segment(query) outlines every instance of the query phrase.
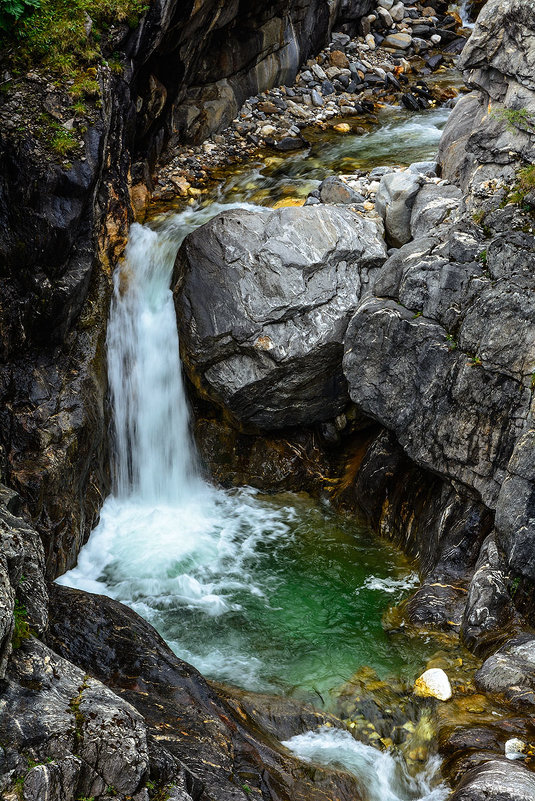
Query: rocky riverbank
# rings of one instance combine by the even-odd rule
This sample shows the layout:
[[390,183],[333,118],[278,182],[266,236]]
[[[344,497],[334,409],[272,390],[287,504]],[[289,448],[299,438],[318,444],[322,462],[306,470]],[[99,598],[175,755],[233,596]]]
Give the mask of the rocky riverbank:
[[449,12],[447,3],[428,4],[424,2],[405,4],[382,0],[375,9],[360,21],[361,35],[355,36],[340,32],[333,32],[329,46],[307,61],[292,84],[279,86],[247,99],[230,125],[223,132],[214,134],[197,147],[179,148],[158,172],[152,192],[141,186],[137,189],[138,215],[143,219],[150,196],[155,202],[169,202],[178,197],[199,198],[199,191],[218,178],[213,173],[219,168],[251,158],[270,149],[281,153],[307,148],[306,130],[312,126],[336,130],[342,134],[350,131],[363,133],[377,110],[385,105],[400,105],[412,111],[446,104],[457,95],[458,89],[442,80],[443,71],[453,67],[470,31],[463,27],[457,12]]

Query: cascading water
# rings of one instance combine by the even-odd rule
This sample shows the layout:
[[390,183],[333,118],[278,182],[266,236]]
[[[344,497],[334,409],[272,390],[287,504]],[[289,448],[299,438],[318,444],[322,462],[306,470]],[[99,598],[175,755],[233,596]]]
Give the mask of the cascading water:
[[175,242],[149,229],[135,224],[131,229],[125,264],[115,274],[115,285],[108,334],[108,373],[114,417],[113,477],[116,499],[135,498],[146,503],[177,503],[200,490],[200,482],[194,468],[187,407],[178,360],[178,337],[172,295],[169,289],[170,277],[169,268],[176,250]]
[[443,801],[451,793],[445,785],[437,785],[438,760],[431,759],[424,770],[415,777],[410,775],[402,758],[389,752],[379,752],[375,749],[354,739],[349,732],[338,729],[323,727],[317,730],[298,735],[283,743],[287,747],[295,754],[303,759],[332,767],[342,768],[362,778],[365,782],[367,801]]
[[[113,412],[113,493],[103,505],[100,522],[79,557],[78,565],[58,581],[68,585],[108,595],[128,604],[155,626],[177,654],[209,676],[249,688],[327,698],[330,691],[348,679],[361,664],[369,664],[381,673],[413,671],[425,660],[425,642],[421,651],[401,640],[398,647],[381,629],[381,609],[398,600],[416,579],[395,550],[373,541],[365,527],[337,517],[332,511],[305,498],[287,495],[267,498],[249,489],[222,492],[203,481],[197,468],[181,374],[177,328],[170,284],[175,254],[185,235],[229,205],[215,204],[168,216],[158,230],[132,225],[125,261],[116,274],[107,341],[110,388]],[[440,800],[446,796],[441,788],[427,792],[427,784],[415,783],[373,748],[344,740],[345,767],[362,777],[375,801],[373,766],[380,758],[391,767],[381,801]],[[414,157],[428,157],[443,118],[433,111],[428,126],[403,115],[402,127],[421,127],[422,149]],[[266,179],[268,193],[278,181],[318,183],[302,156],[290,158],[288,175]],[[309,754],[307,740],[287,743],[305,758],[323,761],[333,734],[302,735],[324,744]],[[250,174],[237,186],[227,186],[233,197],[248,200],[258,188],[249,186]],[[385,133],[368,135],[368,146],[384,147]],[[347,139],[341,151],[334,149],[333,162],[346,156]]]

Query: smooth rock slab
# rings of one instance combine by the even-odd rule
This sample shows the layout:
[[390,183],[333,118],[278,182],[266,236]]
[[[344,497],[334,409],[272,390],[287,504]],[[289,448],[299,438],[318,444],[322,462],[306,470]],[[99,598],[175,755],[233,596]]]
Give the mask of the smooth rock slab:
[[519,764],[505,760],[492,760],[467,772],[459,786],[451,797],[451,801],[532,801],[535,797],[535,775]]
[[203,395],[230,411],[239,423],[265,430],[325,421],[341,413],[348,400],[347,384],[342,371],[343,338],[349,321],[374,270],[386,260],[386,250],[375,223],[348,209],[321,205],[268,211],[237,209],[224,212],[188,236],[178,253],[175,271],[175,298],[182,354],[187,373]]
[[424,181],[423,175],[408,171],[388,173],[381,178],[379,189],[375,200],[376,210],[384,220],[388,243],[394,247],[400,247],[411,240],[411,218],[412,208],[418,193]]

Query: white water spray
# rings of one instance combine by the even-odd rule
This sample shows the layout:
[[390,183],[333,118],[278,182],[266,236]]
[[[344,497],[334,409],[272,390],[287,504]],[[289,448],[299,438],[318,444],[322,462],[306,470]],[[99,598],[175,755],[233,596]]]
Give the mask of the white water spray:
[[146,503],[177,503],[200,490],[200,482],[194,469],[193,449],[190,441],[189,422],[178,353],[178,336],[172,294],[169,288],[170,275],[177,244],[170,238],[135,223],[131,229],[125,261],[115,274],[115,285],[108,332],[108,370],[115,437],[113,452],[114,496],[120,499],[131,497]]
[[368,801],[443,801],[451,793],[444,784],[438,784],[439,759],[431,759],[424,770],[414,777],[409,774],[404,760],[398,755],[394,755],[390,752],[381,752],[370,746],[355,740],[349,732],[335,728],[322,727],[315,731],[311,731],[293,737],[282,743],[290,750],[304,760],[338,768],[345,769],[362,780],[366,789],[366,797]]

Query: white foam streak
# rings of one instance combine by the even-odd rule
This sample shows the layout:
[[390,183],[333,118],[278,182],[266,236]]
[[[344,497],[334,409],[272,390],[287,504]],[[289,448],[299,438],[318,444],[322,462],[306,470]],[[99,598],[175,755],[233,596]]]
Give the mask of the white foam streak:
[[366,789],[366,801],[442,801],[449,795],[449,790],[443,784],[437,784],[438,760],[433,758],[428,763],[426,769],[414,777],[409,775],[402,757],[388,751],[381,752],[370,746],[355,740],[348,731],[326,727],[322,728],[296,736],[282,743],[290,750],[304,760],[338,768],[343,768],[362,780]]

